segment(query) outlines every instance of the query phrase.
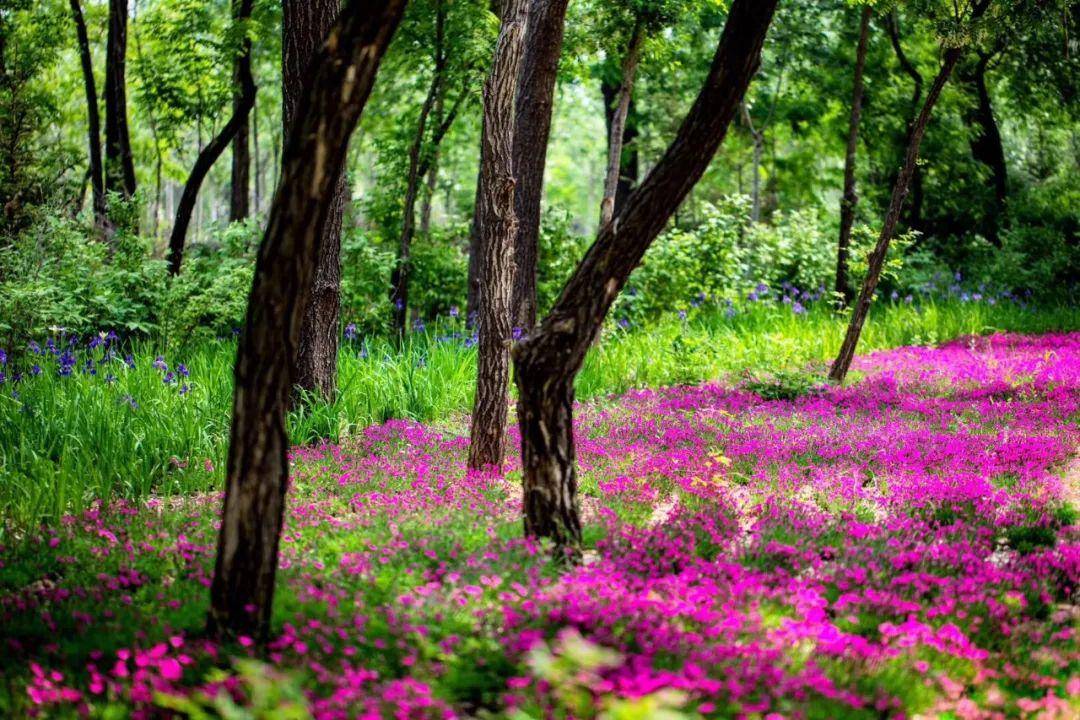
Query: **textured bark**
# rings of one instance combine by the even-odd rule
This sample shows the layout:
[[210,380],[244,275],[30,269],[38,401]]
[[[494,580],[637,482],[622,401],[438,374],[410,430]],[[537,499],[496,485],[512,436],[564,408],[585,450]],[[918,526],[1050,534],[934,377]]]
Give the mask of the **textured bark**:
[[[240,65],[241,73],[239,80],[241,88],[241,100],[236,109],[221,131],[200,152],[184,186],[170,238],[168,259],[170,274],[177,275],[181,268],[187,232],[202,183],[213,166],[241,129],[246,126],[246,120],[255,101],[256,89],[248,61]],[[239,0],[234,6],[234,21],[241,22],[248,20],[251,15],[253,0]],[[249,38],[242,42],[241,54],[250,58],[251,44]]]
[[507,0],[502,6],[502,22],[491,71],[484,85],[480,167],[483,191],[480,195],[474,221],[480,241],[479,275],[481,286],[478,321],[478,356],[477,383],[472,415],[468,466],[473,469],[492,467],[501,470],[505,455],[510,361],[509,344],[511,339],[510,310],[513,276],[513,246],[517,230],[514,197],[515,186],[513,160],[517,88],[523,56],[529,0]]
[[550,539],[574,556],[581,537],[576,490],[576,473],[573,428],[573,382],[616,297],[642,256],[706,169],[724,137],[759,63],[763,41],[776,7],[776,0],[734,0],[708,75],[699,94],[673,140],[656,166],[631,194],[622,210],[599,231],[599,236],[568,281],[550,313],[531,334],[515,345],[514,360],[519,399],[517,412],[521,435],[525,533]]
[[[339,346],[340,284],[341,269],[340,254],[342,220],[349,192],[343,166],[334,186],[336,190],[325,227],[315,271],[311,299],[305,310],[297,349],[293,356],[295,367],[294,385],[305,392],[331,399],[336,392],[337,360]],[[283,137],[288,137],[292,121],[299,112],[312,60],[338,16],[341,6],[340,0],[283,0],[282,61]]]
[[[241,53],[234,59],[233,78],[234,88],[232,102],[233,115],[242,117],[232,142],[232,155],[230,197],[230,223],[244,220],[250,213],[250,172],[251,160],[249,146],[250,123],[249,116],[253,117],[254,113],[242,113],[244,98],[244,77],[251,76],[251,58],[249,53]],[[242,0],[233,0],[234,6]]]
[[567,0],[532,0],[517,95],[514,143],[515,205],[518,226],[514,249],[515,263],[513,294],[511,304],[513,327],[529,330],[535,325],[537,313],[537,262],[543,183],[559,59],[562,48]]
[[89,169],[93,209],[96,227],[101,231],[108,226],[105,196],[101,149],[101,135],[97,93],[93,71],[91,52],[84,17],[78,0],[70,0],[70,6],[76,27],[87,105]]
[[606,225],[614,217],[617,191],[621,174],[624,133],[642,45],[644,41],[644,32],[640,23],[634,27],[621,67],[621,79],[611,117],[608,144],[608,155],[600,217],[600,225]]
[[995,53],[982,53],[973,67],[958,69],[962,80],[974,91],[976,102],[965,115],[965,120],[972,132],[970,143],[973,158],[984,165],[990,170],[993,193],[993,207],[984,220],[982,230],[991,244],[1000,245],[999,232],[1000,217],[1004,213],[1007,194],[1007,168],[1000,131],[994,116],[992,103],[986,81],[986,75],[989,63]]
[[[913,85],[909,116],[906,121],[905,146],[909,146],[914,124],[917,118],[922,97],[924,81],[922,75],[906,55],[900,40],[899,22],[895,9],[889,14],[888,29],[891,43],[899,65],[904,72],[912,78]],[[908,216],[908,224],[915,229],[922,226],[923,185],[921,169],[917,164],[913,171],[911,182],[911,201]]]
[[244,634],[262,640],[268,635],[288,475],[286,413],[292,381],[292,362],[328,219],[338,193],[346,147],[369,95],[381,59],[401,17],[406,0],[351,0],[310,62],[310,74],[288,134],[281,175],[258,256],[245,327],[238,350],[235,373],[235,389],[224,504],[207,627],[213,635],[232,637]]
[[104,92],[105,110],[105,188],[107,192],[115,192],[125,199],[130,199],[136,192],[136,182],[128,124],[126,97],[126,61],[128,10],[127,0],[110,0],[106,56],[106,71]]
[[872,13],[872,7],[866,5],[861,14],[859,37],[857,45],[847,143],[845,155],[843,194],[840,205],[840,224],[838,241],[837,262],[834,288],[838,300],[843,307],[850,303],[851,293],[848,278],[848,262],[851,232],[854,222],[856,206],[858,202],[855,177],[857,144],[863,97],[863,76],[868,45],[870,20]]
[[950,48],[945,51],[941,65],[912,128],[904,162],[894,185],[890,202],[876,245],[869,258],[868,270],[857,301],[853,309],[846,334],[837,357],[830,370],[829,380],[842,384],[850,367],[885,261],[889,245],[898,223],[917,163],[919,148],[933,110],[942,90],[963,52],[961,48]]

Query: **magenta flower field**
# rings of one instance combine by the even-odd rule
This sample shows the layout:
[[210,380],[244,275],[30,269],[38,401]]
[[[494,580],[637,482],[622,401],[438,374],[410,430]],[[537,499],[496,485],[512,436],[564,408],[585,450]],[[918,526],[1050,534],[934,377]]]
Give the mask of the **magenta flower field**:
[[1080,646],[1077,641],[1080,532],[1076,515],[1080,465],[1072,463],[1080,435],[1080,334],[962,338],[937,348],[905,347],[856,359],[860,379],[845,388],[811,388],[788,399],[727,384],[642,391],[580,407],[576,428],[586,548],[581,565],[561,568],[521,534],[519,476],[466,476],[458,427],[434,428],[398,421],[375,427],[341,446],[297,448],[275,610],[277,634],[264,654],[248,638],[227,647],[202,639],[221,498],[216,495],[100,507],[28,536],[12,537],[0,551],[0,715],[144,717],[236,712],[235,717],[402,718],[591,718],[1078,717],[1080,711]]

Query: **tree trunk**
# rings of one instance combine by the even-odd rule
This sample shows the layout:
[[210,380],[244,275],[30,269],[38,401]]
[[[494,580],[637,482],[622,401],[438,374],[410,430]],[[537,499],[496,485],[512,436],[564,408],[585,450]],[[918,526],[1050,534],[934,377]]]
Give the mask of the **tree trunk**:
[[513,156],[516,116],[517,85],[523,57],[529,0],[506,0],[502,7],[502,22],[491,71],[482,91],[484,101],[480,161],[481,185],[484,191],[480,194],[474,221],[480,241],[479,275],[481,286],[478,321],[478,354],[477,383],[472,415],[468,467],[477,470],[489,467],[501,470],[505,454],[510,360],[509,345],[511,340],[510,307],[513,278],[513,245],[517,232],[514,195],[515,187]]
[[[639,134],[634,102],[632,94],[628,107],[627,118],[623,133],[623,147],[619,177],[615,197],[614,213],[618,215],[639,177],[639,152],[635,141]],[[611,127],[620,85],[602,79],[601,92],[605,107],[605,126],[608,140],[610,140]]]
[[103,231],[108,227],[102,163],[100,120],[91,53],[86,26],[79,0],[70,0],[70,5],[76,28],[87,104],[89,167],[95,225],[99,231]]
[[[244,83],[243,78],[251,76],[251,60],[250,53],[241,52],[234,60],[233,78],[234,88],[232,102],[234,116],[242,117],[232,142],[232,155],[230,197],[230,222],[242,221],[250,215],[250,205],[249,194],[251,161],[249,147],[250,119],[255,113],[243,112],[244,94]],[[234,6],[243,0],[233,0]]]
[[854,72],[852,100],[849,121],[849,129],[845,157],[843,194],[840,205],[840,222],[835,283],[835,291],[838,301],[842,307],[850,303],[851,293],[848,278],[848,261],[851,231],[854,223],[855,211],[858,200],[855,177],[858,136],[863,97],[863,76],[868,45],[870,19],[872,14],[872,7],[866,6],[862,11]]
[[[438,173],[439,151],[436,147],[432,152],[430,166],[424,181],[425,191],[421,198],[420,219],[420,233],[426,236],[430,231],[432,214],[433,198],[438,186]],[[445,115],[444,101],[446,93],[441,93],[437,99],[434,112],[437,123],[441,123]]]
[[[295,356],[295,386],[303,391],[329,399],[336,393],[337,361],[340,338],[340,288],[341,266],[340,255],[342,222],[349,192],[343,166],[335,185],[337,191],[330,208],[315,269],[310,303],[306,307]],[[283,138],[289,136],[292,119],[299,116],[300,106],[312,61],[338,16],[341,5],[340,0],[283,0],[282,59]]]
[[[891,43],[898,62],[902,70],[911,77],[913,82],[912,99],[910,105],[910,113],[906,123],[906,132],[904,138],[904,146],[909,146],[914,124],[917,118],[921,100],[924,81],[922,75],[906,55],[900,41],[899,19],[894,9],[889,15],[888,28]],[[923,202],[922,170],[917,164],[913,171],[911,183],[911,192],[912,200],[909,213],[908,224],[914,228],[922,227],[921,213]]]
[[622,164],[622,154],[624,133],[631,97],[642,45],[644,40],[644,31],[639,21],[635,26],[622,63],[621,72],[621,81],[611,118],[608,145],[608,157],[601,208],[600,225],[606,225],[614,217],[617,192]]
[[973,89],[976,97],[976,105],[965,114],[966,123],[973,131],[970,143],[973,158],[990,169],[993,192],[993,208],[983,224],[983,230],[988,240],[996,246],[1000,246],[999,230],[1000,218],[1004,212],[1007,195],[1007,168],[1000,131],[994,116],[992,102],[986,82],[986,74],[989,63],[995,53],[984,54],[980,53],[978,61],[973,68],[964,72],[963,81]]
[[533,332],[515,346],[514,359],[519,400],[517,413],[521,434],[525,533],[550,538],[574,556],[581,537],[576,494],[576,471],[572,423],[575,377],[611,306],[633,269],[711,162],[760,62],[761,48],[776,6],[776,0],[734,0],[708,76],[699,94],[664,156],[635,190],[614,220],[602,226],[597,239],[568,281],[550,313]]
[[328,220],[337,197],[348,143],[370,93],[380,61],[401,18],[405,0],[349,0],[326,39],[309,62],[309,80],[297,104],[284,153],[282,172],[257,260],[245,327],[237,353],[234,400],[224,504],[207,627],[213,635],[229,637],[247,635],[262,640],[268,635],[288,477],[288,439],[284,420],[294,373],[292,363]]
[[763,131],[755,128],[747,105],[744,100],[741,104],[742,119],[746,125],[752,141],[751,201],[751,221],[755,223],[759,222],[761,218],[761,171],[764,137]]
[[128,124],[126,98],[126,60],[128,9],[127,0],[109,0],[109,19],[106,54],[105,101],[105,188],[107,192],[115,192],[125,199],[133,197],[136,190],[136,182]]
[[843,382],[852,362],[861,332],[877,286],[892,236],[895,231],[918,159],[919,147],[930,119],[933,108],[942,90],[963,52],[961,48],[950,47],[945,52],[941,66],[932,84],[911,132],[904,163],[894,185],[890,203],[877,243],[869,258],[868,271],[850,319],[846,335],[829,374],[829,379],[837,384]]
[[[256,89],[250,67],[251,41],[245,37],[241,49],[241,55],[248,57],[247,61],[239,64],[240,73],[241,101],[233,114],[220,132],[200,152],[185,184],[170,237],[169,250],[169,272],[174,275],[178,274],[181,268],[187,232],[202,183],[213,166],[238,132],[246,125],[246,119],[255,101]],[[253,0],[239,0],[234,6],[234,22],[244,23],[250,18]]]
[[567,0],[535,0],[531,6],[517,97],[514,143],[515,209],[518,225],[514,248],[515,264],[513,295],[511,303],[513,327],[529,331],[535,325],[537,314],[537,264],[543,183],[559,60],[562,48]]

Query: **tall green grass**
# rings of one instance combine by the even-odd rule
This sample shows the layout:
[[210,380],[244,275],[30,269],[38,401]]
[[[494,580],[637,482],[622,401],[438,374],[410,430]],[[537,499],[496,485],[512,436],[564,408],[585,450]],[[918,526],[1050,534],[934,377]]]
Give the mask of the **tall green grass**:
[[[94,376],[81,371],[83,355],[70,376],[59,377],[55,363],[42,362],[43,373],[0,385],[0,528],[20,528],[82,508],[97,499],[204,491],[220,487],[231,406],[234,341],[191,344],[171,358],[165,345],[143,341],[127,349],[136,361],[131,369],[119,359],[96,366]],[[845,319],[820,306],[796,316],[787,305],[759,302],[730,317],[721,309],[694,310],[688,318],[666,317],[643,328],[609,328],[590,353],[577,380],[578,399],[595,398],[636,388],[723,379],[742,372],[812,366],[830,361],[845,331]],[[475,351],[460,340],[460,326],[438,324],[426,333],[411,335],[401,348],[381,338],[344,343],[339,364],[339,395],[334,402],[312,403],[290,415],[289,428],[295,443],[309,443],[322,438],[339,439],[360,428],[396,417],[461,427],[471,405],[475,373]],[[911,344],[931,344],[961,335],[1006,331],[1034,333],[1080,329],[1080,314],[1072,307],[1026,309],[1012,303],[964,303],[953,301],[877,306],[864,331],[860,351]],[[183,362],[191,375],[166,384],[163,371],[151,364],[160,352],[172,370]],[[26,369],[35,357],[12,361]]]

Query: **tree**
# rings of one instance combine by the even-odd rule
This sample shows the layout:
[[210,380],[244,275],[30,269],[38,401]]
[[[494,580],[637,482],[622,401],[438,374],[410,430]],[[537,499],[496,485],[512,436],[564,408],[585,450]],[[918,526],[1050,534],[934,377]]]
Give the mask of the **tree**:
[[992,202],[982,224],[983,233],[993,245],[1000,246],[999,230],[1001,217],[1004,213],[1008,190],[1008,173],[1001,133],[995,118],[993,105],[987,82],[987,74],[990,63],[1004,49],[1000,44],[988,50],[976,49],[976,61],[972,63],[961,63],[957,71],[960,80],[974,94],[974,101],[964,115],[964,119],[971,131],[970,147],[973,158],[989,170],[992,190]]
[[[904,161],[894,185],[888,209],[874,249],[869,257],[867,273],[849,321],[848,327],[838,355],[829,372],[829,380],[842,384],[850,367],[885,261],[889,245],[898,223],[918,160],[919,149],[934,107],[945,85],[964,52],[963,44],[949,44],[944,49],[942,60],[919,113],[911,127]],[[956,5],[953,28],[968,26],[980,19],[992,0],[977,0],[964,6]],[[953,35],[949,35],[950,42],[955,42]]]
[[[169,272],[173,275],[178,274],[181,268],[187,232],[202,183],[213,166],[245,123],[247,116],[255,102],[256,89],[249,61],[239,63],[240,75],[241,101],[237,109],[219,132],[200,152],[184,186],[170,238],[168,256]],[[234,24],[243,28],[251,17],[253,0],[237,0],[233,7]],[[251,58],[251,42],[245,31],[239,47],[239,57]]]
[[92,202],[95,225],[102,232],[108,225],[101,151],[100,121],[97,95],[90,48],[86,26],[79,0],[70,0],[70,5],[76,28],[87,106],[89,163],[88,171],[92,192]]
[[288,477],[288,441],[284,420],[294,374],[292,364],[325,233],[338,192],[348,143],[370,94],[380,62],[401,18],[406,0],[350,0],[309,62],[309,80],[296,104],[282,160],[282,172],[258,256],[245,327],[238,350],[235,373],[235,389],[223,513],[212,587],[208,626],[213,634],[226,636],[249,635],[264,640],[268,633]]
[[[340,251],[343,216],[349,193],[346,175],[343,167],[337,180],[336,190],[324,228],[309,302],[305,309],[295,356],[295,387],[330,399],[336,391],[337,359],[339,344],[340,282],[341,271]],[[284,0],[283,5],[282,34],[282,114],[284,137],[288,137],[294,120],[298,116],[300,105],[313,60],[329,30],[335,24],[341,5],[340,0]]]
[[[233,75],[232,114],[241,117],[232,142],[232,153],[229,221],[236,222],[245,219],[250,213],[249,189],[251,160],[249,146],[250,123],[248,113],[244,111],[245,77],[252,77],[250,52],[241,52],[234,58]],[[242,0],[233,0],[234,14],[239,14],[238,4]]]
[[550,539],[574,556],[581,539],[576,484],[576,469],[573,430],[573,382],[616,297],[642,256],[705,170],[719,146],[760,62],[762,44],[776,8],[776,0],[734,0],[705,82],[672,142],[651,172],[631,194],[624,208],[599,231],[598,237],[564,287],[553,308],[535,330],[514,346],[515,377],[519,396],[517,411],[521,435],[525,533]]
[[840,204],[840,222],[835,283],[835,292],[840,304],[846,306],[849,301],[851,293],[848,280],[848,260],[851,232],[855,216],[855,210],[858,200],[856,189],[855,173],[859,126],[863,96],[863,75],[867,52],[872,6],[867,6],[862,9],[856,56],[848,133],[845,156],[843,193]]
[[[898,12],[894,9],[888,17],[887,26],[891,44],[899,66],[912,80],[912,93],[903,141],[905,147],[909,145],[913,128],[917,118],[923,91],[924,79],[918,69],[905,53],[901,42]],[[917,163],[912,172],[911,188],[912,200],[908,221],[909,225],[914,228],[921,227],[923,196],[922,170]]]
[[567,0],[534,0],[530,8],[524,55],[518,85],[514,139],[515,209],[518,225],[514,245],[515,270],[511,306],[513,327],[528,330],[535,326],[537,313],[537,262],[543,182],[560,53],[562,48]]
[[506,0],[502,8],[502,21],[490,74],[484,86],[480,162],[480,188],[474,221],[480,249],[478,272],[481,288],[478,318],[477,384],[472,415],[468,464],[471,469],[501,468],[505,454],[510,356],[510,305],[513,277],[513,244],[517,233],[513,155],[515,135],[517,86],[523,57],[529,0]]
[[610,109],[608,148],[608,155],[601,208],[600,225],[610,222],[615,212],[616,195],[621,175],[624,136],[634,82],[645,35],[644,24],[642,18],[636,18],[621,64],[620,82]]
[[125,199],[132,199],[136,190],[136,181],[127,116],[126,67],[128,4],[127,0],[110,0],[106,56],[106,69],[104,95],[105,107],[105,155],[104,178],[106,192],[115,192]]

